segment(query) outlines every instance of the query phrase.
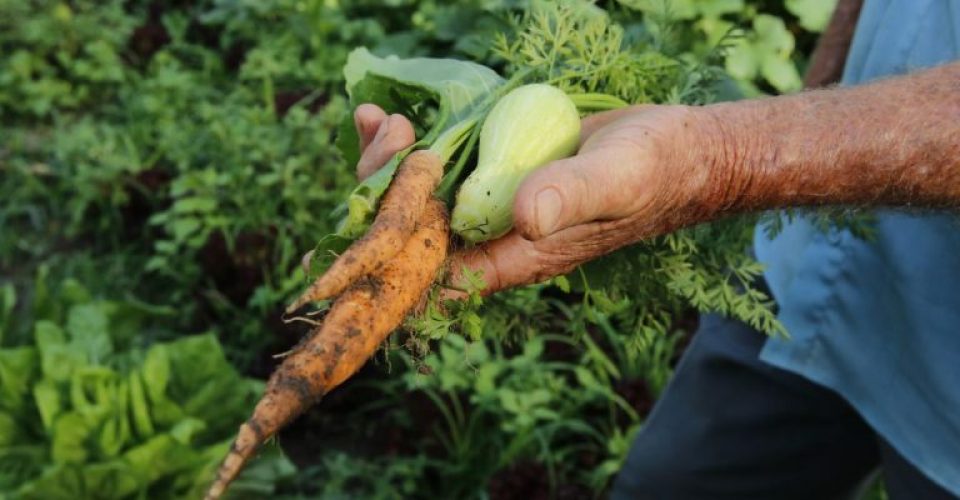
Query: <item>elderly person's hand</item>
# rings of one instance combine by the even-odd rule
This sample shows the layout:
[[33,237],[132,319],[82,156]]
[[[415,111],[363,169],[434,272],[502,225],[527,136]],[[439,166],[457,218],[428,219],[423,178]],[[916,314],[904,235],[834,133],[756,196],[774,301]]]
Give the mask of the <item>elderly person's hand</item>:
[[[577,265],[634,242],[724,215],[791,206],[820,205],[960,207],[960,134],[958,130],[960,63],[952,63],[906,76],[855,87],[697,107],[673,106],[641,106],[602,113],[584,119],[580,151],[573,157],[551,163],[530,174],[521,184],[514,201],[515,230],[501,238],[454,255],[452,280],[455,285],[462,265],[482,272],[489,291],[540,281],[569,271]],[[401,115],[389,116],[373,105],[358,106],[355,117],[364,150],[357,170],[364,177],[379,168],[397,151],[415,142],[412,125]]]
[[[514,202],[515,228],[500,239],[457,253],[453,259],[454,283],[462,266],[481,272],[488,293],[505,288],[538,282],[569,271],[577,265],[644,238],[652,237],[710,216],[713,205],[701,196],[710,181],[703,158],[690,139],[695,132],[694,114],[688,107],[640,106],[598,114],[584,119],[580,150],[576,156],[548,164],[529,175],[520,186]],[[368,177],[390,159],[391,155],[415,142],[412,124],[402,115],[387,115],[379,108],[370,104],[357,107],[355,118],[363,152],[357,167],[360,178]]]

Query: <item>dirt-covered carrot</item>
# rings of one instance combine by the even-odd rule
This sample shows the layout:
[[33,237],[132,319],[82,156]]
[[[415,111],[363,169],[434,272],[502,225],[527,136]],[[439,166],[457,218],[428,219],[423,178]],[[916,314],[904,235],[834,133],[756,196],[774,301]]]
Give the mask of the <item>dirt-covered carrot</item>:
[[398,254],[379,270],[356,282],[336,300],[320,327],[287,357],[268,382],[266,393],[255,408],[252,417],[240,427],[238,435],[206,496],[207,500],[218,499],[261,444],[329,391],[340,384],[359,369],[388,335],[401,324],[407,314],[416,306],[435,279],[446,257],[449,234],[448,218],[442,202],[432,197],[426,201],[426,207],[416,229]]
[[321,276],[294,302],[287,308],[286,313],[290,314],[309,302],[332,298],[345,290],[356,280],[379,269],[399,252],[413,232],[426,204],[439,183],[443,172],[443,163],[435,153],[425,150],[413,152],[404,159],[381,202],[377,216],[366,234],[340,255],[325,273]]

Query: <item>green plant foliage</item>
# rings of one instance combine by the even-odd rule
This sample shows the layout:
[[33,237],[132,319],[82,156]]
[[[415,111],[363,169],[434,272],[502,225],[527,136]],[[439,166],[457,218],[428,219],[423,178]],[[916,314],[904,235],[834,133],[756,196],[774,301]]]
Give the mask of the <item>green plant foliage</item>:
[[[0,63],[0,112],[5,118],[4,142],[0,150],[0,225],[0,266],[20,268],[78,246],[131,261],[120,282],[146,284],[140,294],[182,307],[183,327],[203,326],[210,314],[235,333],[229,355],[244,362],[262,342],[259,320],[296,286],[289,275],[306,243],[333,228],[328,211],[353,179],[331,143],[343,111],[345,100],[333,91],[341,82],[339,72],[351,44],[366,44],[383,33],[373,22],[348,20],[344,11],[321,2],[273,2],[264,9],[253,3],[219,2],[166,9],[158,16],[146,2],[39,2],[2,2],[0,20],[16,19],[16,26],[2,33],[4,50],[19,54]],[[32,60],[24,69],[16,65],[20,57]]]
[[[56,288],[62,291],[55,296],[38,297],[32,341],[24,345],[0,349],[0,489],[15,499],[178,497],[201,495],[234,431],[263,387],[261,382],[242,378],[227,362],[214,335],[194,335],[141,349],[135,334],[148,321],[170,311],[151,310],[138,304],[93,299],[79,283],[65,282]],[[276,482],[296,471],[276,449],[271,449],[257,471],[250,472],[237,490],[239,494],[272,493]]]
[[0,287],[0,346],[4,346],[4,339],[11,334],[11,326],[13,319],[13,312],[17,301],[16,294],[16,290],[12,283],[7,283]]
[[[444,117],[432,85],[407,85],[389,90],[370,84],[388,56],[454,59],[488,65],[508,81],[526,75],[579,93],[581,109],[602,110],[613,101],[594,98],[600,88],[627,102],[695,103],[795,88],[815,31],[823,27],[831,0],[609,0],[592,4],[538,0],[299,0],[158,2],[145,0],[0,0],[0,416],[0,497],[51,498],[101,497],[196,498],[260,388],[237,373],[264,375],[272,366],[270,355],[290,348],[298,333],[278,321],[282,305],[305,283],[299,257],[343,220],[337,206],[356,187],[352,157],[342,155],[333,138],[349,143],[351,105],[372,99],[413,117],[422,138]],[[738,219],[690,229],[633,247],[547,283],[457,303],[440,304],[437,291],[389,350],[391,373],[370,368],[354,388],[332,394],[310,417],[339,434],[318,453],[298,455],[298,472],[271,446],[232,488],[240,497],[277,497],[293,491],[320,498],[485,498],[530,483],[533,496],[600,496],[621,464],[650,404],[666,383],[699,311],[720,311],[776,333],[767,299],[748,285],[762,270],[746,255],[753,221]],[[356,47],[368,47],[366,77],[348,86],[342,71]],[[471,154],[460,154],[444,185],[447,190],[468,171]],[[824,228],[847,224],[869,230],[858,217],[822,218]],[[279,442],[290,451],[307,441],[297,430]],[[466,126],[449,143],[470,150]],[[319,247],[336,253],[347,239],[334,237]],[[336,398],[346,398],[349,410],[335,413]],[[787,219],[765,218],[772,232]],[[389,445],[380,432],[400,433]]]
[[814,32],[820,32],[825,29],[834,10],[837,4],[837,0],[786,0],[785,5],[790,12],[798,18],[800,26],[807,30]]
[[86,0],[68,3],[59,2],[3,0],[0,4],[0,43],[4,48],[4,57],[0,64],[0,86],[7,91],[0,93],[0,109],[4,117],[20,114],[40,118],[68,109],[79,109],[105,97],[109,98],[128,77],[129,73],[120,62],[122,49],[134,27],[134,19],[123,11],[123,2],[115,0],[100,2]]
[[740,93],[749,96],[765,93],[781,93],[797,91],[801,88],[800,70],[804,63],[804,54],[797,51],[797,42],[800,37],[806,44],[813,40],[810,35],[824,30],[837,0],[789,0],[785,2],[767,2],[752,0],[682,0],[678,1],[656,0],[618,0],[622,5],[645,13],[653,17],[679,20],[690,29],[669,34],[675,39],[681,37],[680,45],[697,57],[702,57],[705,51],[723,41],[729,51],[724,66],[730,77],[736,82]]
[[[554,490],[562,484],[587,496],[602,490],[618,470],[629,448],[629,437],[639,428],[641,416],[621,393],[631,386],[622,382],[629,377],[643,393],[643,366],[607,356],[609,346],[626,351],[616,334],[596,333],[581,344],[564,335],[539,335],[516,347],[498,341],[469,341],[459,336],[448,336],[426,357],[418,360],[402,354],[399,359],[410,367],[402,377],[380,385],[380,404],[354,413],[349,418],[366,419],[380,412],[381,405],[394,408],[378,425],[416,429],[416,417],[397,408],[412,397],[422,398],[429,411],[438,415],[430,433],[413,445],[413,452],[390,456],[347,455],[337,450],[323,452],[322,467],[313,471],[325,497],[428,498],[444,497],[481,498],[484,491],[515,464],[542,464],[543,475],[538,479],[546,489]],[[619,367],[630,366],[629,373],[621,372]]]
[[753,35],[742,39],[732,47],[728,58],[727,67],[733,77],[750,82],[761,76],[780,92],[787,92],[799,90],[801,86],[801,80],[798,70],[789,57],[794,49],[794,39],[781,19],[770,15],[761,14],[752,19]]

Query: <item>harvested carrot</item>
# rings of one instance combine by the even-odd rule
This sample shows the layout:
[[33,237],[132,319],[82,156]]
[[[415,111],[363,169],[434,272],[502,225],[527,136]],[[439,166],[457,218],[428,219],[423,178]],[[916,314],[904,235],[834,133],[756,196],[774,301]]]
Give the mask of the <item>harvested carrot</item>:
[[309,302],[332,298],[346,290],[356,280],[377,270],[398,253],[411,235],[443,173],[443,162],[434,152],[422,150],[411,154],[404,159],[381,202],[377,216],[366,234],[341,254],[324,274],[318,278],[298,299],[288,306],[286,313],[291,314]]
[[430,197],[417,227],[398,255],[374,273],[354,283],[334,303],[321,326],[288,356],[270,379],[265,394],[255,407],[252,417],[240,427],[238,435],[206,495],[207,500],[217,499],[263,442],[275,434],[286,424],[358,370],[388,335],[401,324],[407,314],[416,306],[434,281],[446,257],[449,238],[449,222],[443,203]]

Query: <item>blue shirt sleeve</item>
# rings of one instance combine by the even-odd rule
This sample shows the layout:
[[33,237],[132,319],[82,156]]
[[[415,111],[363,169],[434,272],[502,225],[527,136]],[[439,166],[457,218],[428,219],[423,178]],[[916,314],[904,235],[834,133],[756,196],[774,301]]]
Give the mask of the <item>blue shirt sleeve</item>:
[[[755,238],[756,257],[766,265],[766,278],[781,310],[779,316],[792,338],[768,340],[760,356],[766,362],[790,370],[840,393],[888,442],[938,484],[960,496],[960,327],[960,225],[957,213],[876,212],[876,239],[868,242],[843,231],[821,232],[803,218],[792,222],[772,241],[759,230]],[[953,61],[960,56],[960,2],[951,0],[866,0],[844,72],[843,84],[852,85]]]

